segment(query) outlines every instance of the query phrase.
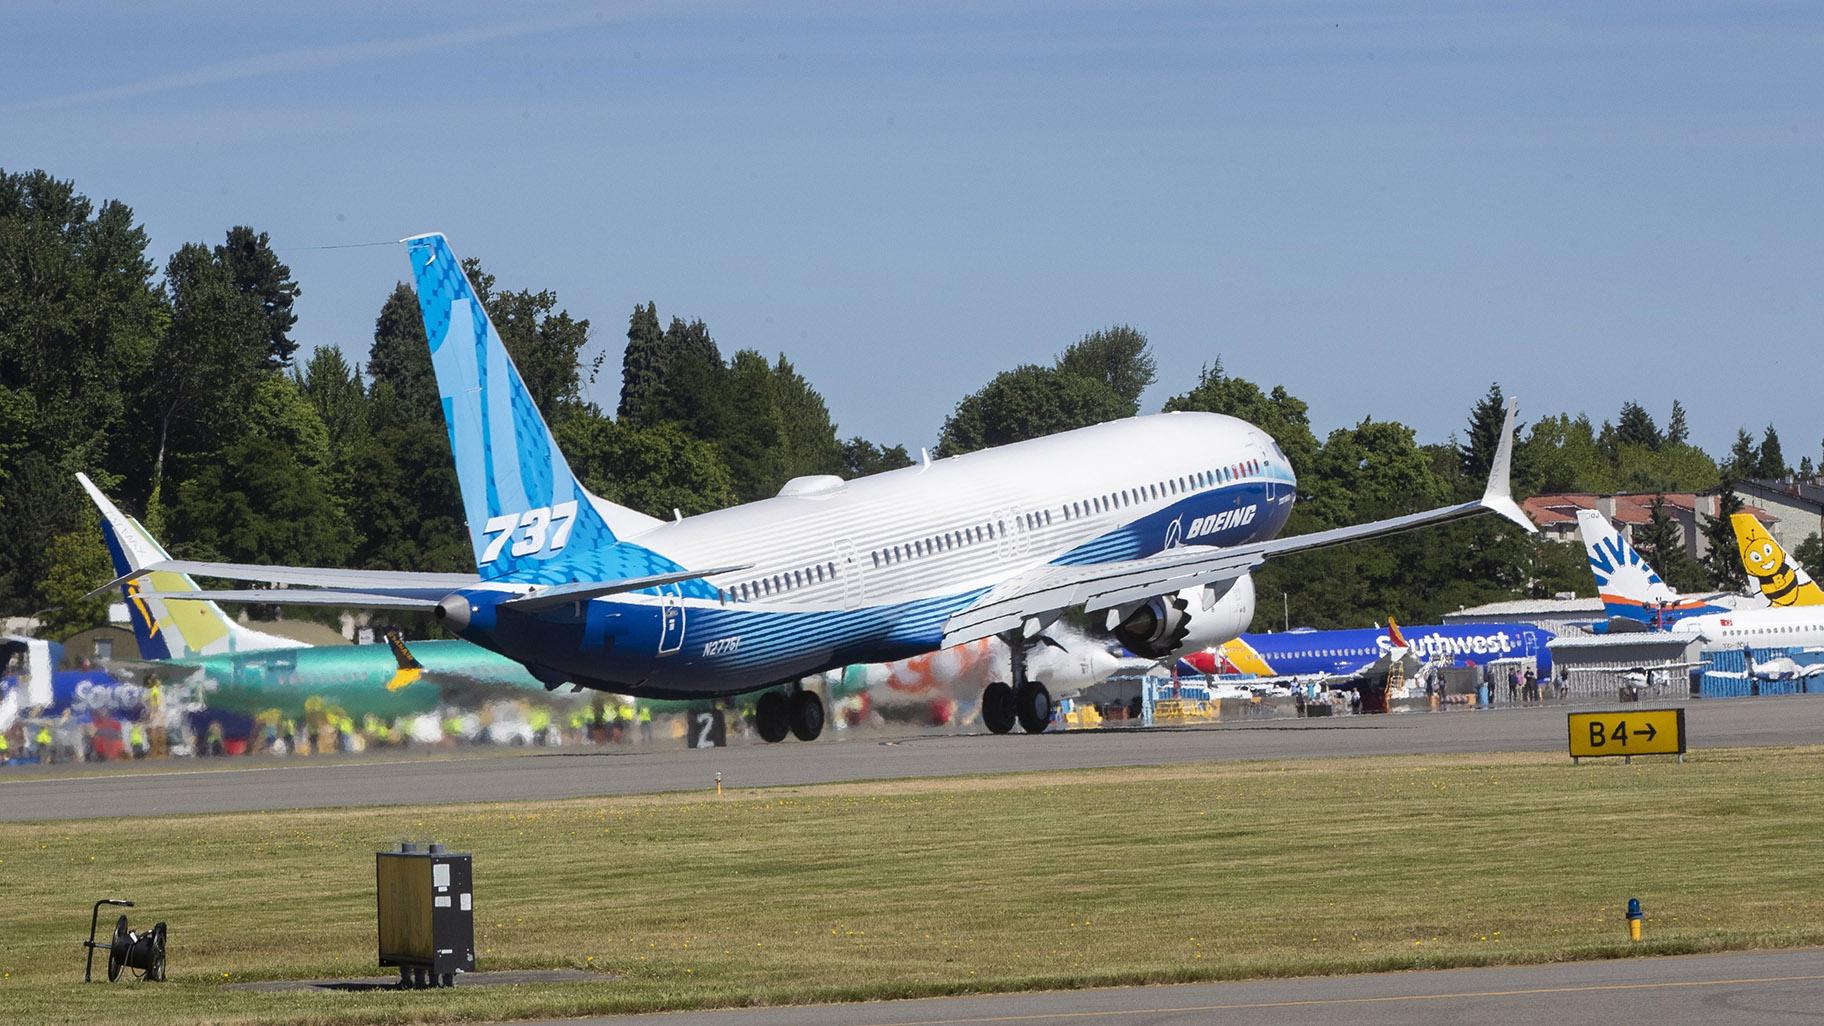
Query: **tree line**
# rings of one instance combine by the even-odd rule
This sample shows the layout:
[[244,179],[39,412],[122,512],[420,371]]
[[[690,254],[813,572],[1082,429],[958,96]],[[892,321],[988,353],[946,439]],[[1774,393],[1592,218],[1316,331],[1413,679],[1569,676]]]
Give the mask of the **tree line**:
[[[302,290],[266,233],[235,225],[216,243],[185,243],[159,269],[131,209],[117,199],[95,203],[50,173],[0,171],[0,607],[14,615],[40,613],[50,637],[104,620],[106,600],[80,597],[112,574],[93,511],[71,477],[83,470],[180,558],[426,570],[472,570],[472,557],[423,328],[413,290],[399,282],[380,306],[365,361],[352,363],[333,345],[300,353],[294,304]],[[822,397],[785,356],[738,347],[728,356],[702,319],[662,318],[655,302],[638,305],[628,317],[618,407],[608,412],[584,397],[601,368],[589,320],[573,317],[550,290],[505,287],[473,257],[463,266],[575,471],[598,495],[656,516],[688,515],[772,495],[790,478],[808,474],[865,475],[911,464],[906,447],[841,436]],[[1355,626],[1395,616],[1418,623],[1467,603],[1592,589],[1580,553],[1483,518],[1417,534],[1278,560],[1258,572],[1262,607],[1257,625]],[[1462,439],[1424,445],[1400,422],[1368,419],[1318,440],[1301,399],[1226,373],[1218,358],[1163,409],[1232,413],[1275,437],[1300,476],[1291,531],[1315,530],[1475,496],[1486,474],[1504,407],[1498,384],[1472,408]],[[1530,424],[1515,452],[1516,487],[1523,491],[1694,491],[1791,473],[1771,425],[1758,443],[1745,431],[1720,463],[1688,441],[1683,407],[1674,401],[1664,428],[1631,401],[1611,424],[1559,413]],[[1052,362],[1003,370],[955,405],[934,448],[943,457],[1135,414],[1158,372],[1143,331],[1119,324],[1069,342]],[[1728,582],[1734,558],[1693,565],[1657,514],[1642,546],[1674,583]]]

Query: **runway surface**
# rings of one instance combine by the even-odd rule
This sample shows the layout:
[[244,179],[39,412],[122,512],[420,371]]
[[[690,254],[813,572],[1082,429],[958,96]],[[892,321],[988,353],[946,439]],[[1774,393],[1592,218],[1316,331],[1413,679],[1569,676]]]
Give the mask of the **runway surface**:
[[1298,1026],[1347,1022],[1354,1026],[1375,1026],[1478,1023],[1650,1023],[1659,1026],[1736,1026],[1818,1022],[1824,1018],[1824,949],[1680,957],[1160,987],[1112,989],[588,1019],[568,1019],[541,1026],[967,1026],[973,1024],[1156,1026],[1216,1024],[1223,1026]]
[[[1057,733],[1036,736],[835,734],[820,740],[691,752],[671,743],[543,750],[473,749],[439,757],[407,754],[360,758],[237,759],[65,768],[16,767],[0,770],[0,822],[471,801],[489,802],[688,790],[709,787],[718,771],[728,787],[746,787],[1211,761],[1400,754],[1566,750],[1565,708],[1547,707],[1313,719],[1264,719],[1208,728]],[[1824,743],[1824,696],[1791,696],[1687,703],[1687,729],[1692,748],[1785,746]]]

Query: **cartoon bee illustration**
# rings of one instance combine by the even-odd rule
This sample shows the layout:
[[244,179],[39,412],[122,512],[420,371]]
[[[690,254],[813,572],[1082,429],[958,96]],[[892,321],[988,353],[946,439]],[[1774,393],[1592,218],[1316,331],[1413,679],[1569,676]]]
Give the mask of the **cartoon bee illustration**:
[[1780,545],[1751,513],[1739,512],[1730,516],[1743,566],[1747,573],[1756,579],[1762,592],[1773,606],[1824,605],[1824,591],[1791,559]]

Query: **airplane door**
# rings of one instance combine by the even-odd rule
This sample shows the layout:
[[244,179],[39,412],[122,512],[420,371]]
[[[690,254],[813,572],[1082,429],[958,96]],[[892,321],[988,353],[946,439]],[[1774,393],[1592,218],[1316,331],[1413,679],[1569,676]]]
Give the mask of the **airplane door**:
[[997,556],[1004,562],[1011,562],[1025,555],[1030,543],[1027,533],[1022,509],[1016,505],[992,511],[991,515],[1000,526],[1001,532],[997,540]]
[[864,574],[864,565],[858,557],[852,540],[845,538],[834,543],[838,575],[842,585],[843,608],[848,611],[858,608],[866,598],[866,582]]
[[672,655],[681,650],[685,629],[685,609],[681,601],[677,585],[670,585],[663,588],[660,598],[660,634],[657,651],[660,656]]
[[1523,636],[1524,650],[1527,655],[1536,657],[1537,653],[1537,636],[1535,631],[1524,631]]

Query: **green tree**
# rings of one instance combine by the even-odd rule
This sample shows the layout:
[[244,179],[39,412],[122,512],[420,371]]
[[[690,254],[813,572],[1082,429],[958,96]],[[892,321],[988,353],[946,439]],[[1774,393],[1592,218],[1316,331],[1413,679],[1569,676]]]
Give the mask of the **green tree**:
[[49,544],[47,572],[38,596],[46,610],[41,616],[40,636],[63,640],[76,632],[107,623],[108,599],[107,595],[85,598],[87,594],[113,577],[113,567],[101,536],[98,518],[91,509],[86,522],[76,530],[54,536]]
[[590,489],[608,500],[668,520],[675,509],[688,516],[734,505],[737,500],[734,481],[715,443],[690,436],[678,424],[666,423],[643,427],[621,419],[617,423],[592,410],[589,414],[566,421],[560,443],[577,474]]
[[301,292],[288,266],[279,261],[271,247],[268,233],[255,231],[249,226],[236,226],[228,231],[225,243],[214,248],[215,259],[222,264],[235,288],[258,302],[266,323],[270,365],[275,368],[289,366],[297,346],[289,334],[297,319],[292,305]]
[[202,558],[291,565],[343,565],[353,550],[353,537],[320,472],[301,459],[278,433],[249,432],[223,449],[219,458],[202,463],[179,487],[169,515],[175,550]]
[[1082,376],[1104,384],[1127,404],[1129,417],[1138,413],[1141,396],[1156,380],[1156,364],[1145,335],[1129,325],[1116,325],[1086,335],[1068,347],[1056,360],[1055,367],[1059,372]]
[[1679,400],[1674,398],[1665,433],[1664,439],[1667,444],[1677,446],[1684,445],[1688,442],[1689,430],[1686,411]]
[[781,438],[786,477],[822,474],[840,474],[844,468],[843,451],[824,399],[781,353],[772,368],[771,382],[772,398],[782,427]]
[[756,350],[741,350],[731,360],[727,371],[726,432],[717,442],[732,479],[735,493],[742,503],[774,495],[789,476],[785,440],[787,429],[774,396],[774,376],[771,364]]
[[1493,464],[1494,454],[1499,444],[1506,414],[1507,403],[1500,384],[1492,383],[1487,393],[1472,409],[1464,442],[1460,447],[1460,463],[1462,478],[1469,481],[1485,481]]
[[332,347],[317,347],[308,362],[295,378],[297,388],[313,407],[325,430],[332,460],[341,460],[367,432],[366,416],[367,400],[358,369],[350,367],[340,350]]
[[1733,490],[1737,479],[1730,467],[1724,467],[1717,495],[1718,511],[1715,517],[1703,516],[1702,530],[1708,549],[1701,561],[1714,588],[1730,591],[1740,591],[1746,584],[1746,576],[1740,562],[1731,516],[1745,506]]
[[1766,428],[1757,455],[1756,468],[1753,476],[1770,480],[1782,480],[1791,474],[1791,469],[1787,465],[1783,455],[1780,441],[1773,425],[1769,424]]
[[648,302],[644,307],[637,306],[629,319],[628,343],[623,355],[622,386],[617,418],[639,426],[647,426],[661,422],[667,415],[667,399],[663,387],[666,374],[666,351],[664,335],[654,303]]
[[1760,456],[1751,436],[1744,427],[1739,429],[1727,459],[1720,468],[1723,474],[1732,481],[1752,476],[1759,470]]
[[1623,404],[1614,434],[1614,442],[1618,445],[1631,445],[1656,451],[1666,439],[1646,410],[1639,404],[1630,401]]
[[375,384],[388,383],[397,401],[424,418],[441,422],[441,408],[421,312],[414,291],[400,282],[387,298],[378,317],[366,367],[367,373]]
[[842,442],[843,475],[847,480],[911,466],[913,462],[904,445],[880,446],[857,436]]
[[727,434],[725,411],[727,370],[717,345],[703,320],[687,322],[674,317],[664,334],[661,350],[660,377],[655,392],[662,397],[657,409],[648,410],[633,418],[635,424],[673,421],[701,440],[720,440]]
[[152,492],[157,495],[163,482],[167,453],[211,452],[225,438],[236,436],[256,383],[266,374],[270,344],[266,316],[258,299],[238,289],[226,266],[204,245],[191,242],[174,253],[166,268],[166,286],[172,302],[172,320],[156,349],[143,389],[157,441],[152,468]]
[[561,410],[581,404],[582,385],[593,378],[602,358],[590,362],[586,380],[583,371],[583,354],[588,343],[589,321],[573,319],[566,310],[559,310],[554,292],[524,290],[493,292],[485,302],[488,313],[527,389],[548,425],[560,420]]
[[1637,531],[1634,539],[1635,547],[1667,583],[1682,591],[1700,591],[1707,586],[1707,573],[1689,554],[1684,544],[1683,534],[1673,517],[1662,493],[1655,496],[1649,507],[1650,521]]
[[1790,555],[1794,562],[1809,574],[1815,571],[1824,573],[1824,540],[1821,540],[1818,532],[1812,532]]
[[1303,472],[1313,467],[1320,446],[1309,424],[1307,404],[1288,393],[1283,386],[1277,385],[1269,392],[1264,392],[1253,382],[1226,374],[1220,359],[1202,369],[1197,385],[1187,392],[1166,400],[1164,412],[1193,411],[1227,414],[1246,421],[1266,431],[1280,447],[1295,472]]
[[945,422],[938,446],[938,455],[947,457],[1130,416],[1129,403],[1104,382],[1035,365],[1026,365],[999,374],[982,389],[963,399]]

